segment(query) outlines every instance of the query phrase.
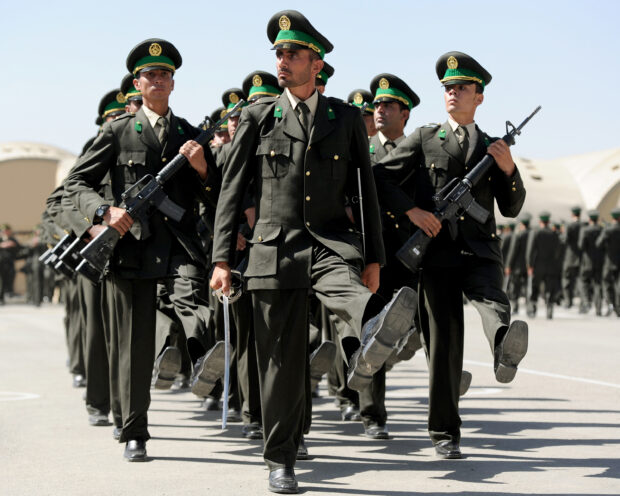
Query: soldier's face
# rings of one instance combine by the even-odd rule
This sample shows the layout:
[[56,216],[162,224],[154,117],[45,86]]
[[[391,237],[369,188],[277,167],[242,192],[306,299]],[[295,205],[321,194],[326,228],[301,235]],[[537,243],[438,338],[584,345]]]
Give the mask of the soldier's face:
[[475,84],[455,84],[455,85],[444,86],[444,96],[446,108],[446,111],[451,114],[474,114],[477,106],[481,104],[483,100],[483,94],[477,93]]
[[391,134],[395,132],[402,131],[404,128],[405,122],[409,115],[409,110],[402,109],[402,108],[398,102],[382,102],[375,104],[374,119],[375,125],[377,130],[384,131]]
[[236,131],[237,125],[238,127],[239,117],[241,116],[237,116],[233,117],[229,117],[228,122],[228,127],[227,127],[230,138],[232,140]]
[[311,83],[313,84],[317,74],[319,73],[323,66],[323,60],[312,60],[310,54],[310,50],[304,49],[297,50],[285,49],[278,49],[276,52],[276,63],[278,82],[281,87],[293,88]]
[[216,146],[220,146],[231,141],[230,137],[227,131],[223,131],[221,132],[216,132],[214,136],[214,143]]
[[133,80],[135,88],[141,91],[144,100],[151,101],[167,101],[174,88],[174,82],[173,75],[170,71],[157,69],[140,72],[138,78]]
[[377,131],[374,120],[374,115],[369,114],[365,113],[363,116],[363,119],[365,123],[367,131],[368,136],[370,137],[374,136],[377,132]]

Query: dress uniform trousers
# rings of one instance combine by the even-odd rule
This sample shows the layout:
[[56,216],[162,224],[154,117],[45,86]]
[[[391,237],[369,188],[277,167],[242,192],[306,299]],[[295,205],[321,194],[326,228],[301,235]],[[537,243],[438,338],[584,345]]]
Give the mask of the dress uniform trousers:
[[69,357],[69,369],[71,374],[75,374],[85,375],[84,353],[83,342],[83,330],[85,325],[84,314],[81,310],[79,294],[80,289],[75,279],[67,279],[65,282],[65,299],[67,342]]
[[422,269],[421,277],[421,300],[420,317],[423,340],[429,362],[430,379],[429,388],[429,411],[428,428],[430,437],[434,444],[446,440],[459,442],[461,420],[458,413],[459,391],[463,361],[464,321],[463,312],[463,293],[467,297],[481,315],[483,328],[492,352],[496,343],[496,336],[499,330],[507,327],[510,321],[510,305],[506,296],[502,291],[503,271],[500,263],[470,255],[454,255],[460,258],[460,263],[453,267],[435,266]]
[[[270,469],[294,466],[298,447],[304,429],[307,404],[311,399],[308,357],[308,288],[276,290],[251,290],[252,295],[264,435],[264,458]],[[317,298],[332,312],[349,324],[349,336],[340,336],[346,349],[358,348],[364,314],[372,294],[361,282],[359,269],[348,264],[340,257],[322,245],[314,243],[310,272],[312,288]],[[352,344],[349,338],[356,338]],[[382,305],[377,305],[378,312]]]

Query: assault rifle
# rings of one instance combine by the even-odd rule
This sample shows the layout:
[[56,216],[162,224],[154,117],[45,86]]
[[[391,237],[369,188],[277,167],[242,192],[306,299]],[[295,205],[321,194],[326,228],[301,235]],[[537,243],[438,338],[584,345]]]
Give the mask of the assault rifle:
[[[156,176],[146,175],[124,192],[121,196],[123,201],[122,206],[134,221],[139,222],[144,239],[148,236],[149,217],[157,210],[161,211],[166,216],[178,222],[182,219],[185,210],[168,198],[163,188],[164,183],[186,165],[188,161],[184,155],[179,152]],[[107,264],[120,237],[120,233],[115,229],[108,226],[81,250],[80,254],[84,259],[77,267],[77,272],[87,276],[96,273],[101,276]],[[194,140],[202,146],[206,146],[213,136],[216,129],[228,119],[245,101],[240,100],[228,113],[206,130],[202,130]]]
[[39,257],[39,261],[45,265],[49,266],[55,269],[55,266],[59,259],[59,258],[75,239],[75,236],[72,234],[66,234],[55,246],[45,252]]
[[[476,202],[471,191],[476,184],[481,180],[495,163],[494,159],[490,154],[486,154],[482,160],[463,178],[454,178],[432,198],[435,205],[434,214],[440,222],[447,221],[451,236],[455,240],[457,233],[457,220],[466,213],[479,223],[484,224],[487,220],[490,214],[487,210]],[[419,268],[425,253],[432,239],[422,229],[418,229],[396,253],[397,258],[411,271],[415,271]],[[515,136],[521,134],[521,130],[542,107],[538,106],[517,128],[510,121],[506,122],[506,134],[502,139],[509,147],[515,143]]]

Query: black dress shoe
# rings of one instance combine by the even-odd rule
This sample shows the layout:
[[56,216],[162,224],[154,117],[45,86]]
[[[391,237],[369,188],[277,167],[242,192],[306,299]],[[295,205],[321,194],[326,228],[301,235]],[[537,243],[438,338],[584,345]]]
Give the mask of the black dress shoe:
[[261,425],[257,423],[250,423],[252,424],[247,424],[242,427],[242,434],[244,438],[253,440],[256,439],[263,439],[263,429]]
[[281,468],[270,471],[268,489],[274,493],[291,494],[298,493],[298,486],[293,467],[287,467],[285,468]]
[[86,387],[86,379],[84,375],[80,374],[74,374],[73,376],[73,380],[72,384],[74,388],[79,388]]
[[139,439],[132,439],[127,442],[124,453],[124,458],[131,462],[142,462],[146,460],[146,441]]
[[462,454],[458,443],[453,441],[443,441],[435,444],[435,448],[436,454],[439,458],[446,459],[462,459]]
[[209,396],[207,396],[204,401],[202,405],[205,411],[216,411],[220,410],[219,400],[213,397]]
[[239,410],[235,409],[229,409],[227,413],[227,422],[234,423],[238,423],[242,421],[241,413]]
[[155,361],[152,376],[152,387],[164,390],[170,389],[174,382],[177,375],[181,369],[182,363],[182,355],[180,349],[174,346],[167,346]]
[[113,430],[113,438],[116,440],[120,440],[122,429],[122,427],[119,427],[115,426]]
[[296,458],[298,460],[307,460],[309,459],[309,455],[307,447],[305,444],[305,440],[303,435],[298,446]]
[[389,435],[386,427],[384,424],[383,426],[374,424],[365,427],[364,435],[372,439],[389,439]]
[[184,375],[180,374],[182,375],[177,375],[173,384],[170,388],[175,391],[179,391],[186,390],[190,388],[190,379],[188,376]]
[[500,343],[495,347],[494,354],[494,368],[496,380],[501,383],[510,383],[514,378],[517,371],[517,366],[526,354],[528,346],[528,325],[524,321],[514,320],[510,325]]
[[107,426],[111,425],[108,419],[108,414],[101,411],[97,409],[90,409],[88,417],[89,424],[93,426]]
[[343,421],[360,421],[361,419],[359,408],[354,405],[348,405],[341,413]]
[[225,355],[226,347],[224,341],[218,341],[206,354],[198,359],[195,365],[191,381],[190,380],[192,392],[199,397],[206,397],[213,389],[217,380],[224,376],[225,372]]

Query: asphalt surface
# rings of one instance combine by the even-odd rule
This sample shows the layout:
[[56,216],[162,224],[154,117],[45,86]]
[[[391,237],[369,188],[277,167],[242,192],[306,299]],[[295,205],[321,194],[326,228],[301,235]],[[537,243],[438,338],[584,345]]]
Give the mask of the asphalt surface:
[[[620,319],[578,315],[574,310],[558,310],[552,322],[541,317],[530,321],[529,351],[513,384],[496,384],[492,369],[492,357],[474,308],[466,306],[465,368],[473,373],[472,387],[461,401],[463,460],[436,460],[426,429],[428,375],[423,354],[418,353],[411,361],[399,364],[389,373],[387,399],[389,440],[379,441],[364,438],[361,423],[343,422],[321,382],[321,398],[314,401],[313,426],[307,442],[312,460],[298,462],[296,470],[302,494],[342,495],[512,495],[516,494],[571,495],[620,494]],[[11,303],[0,310],[0,495],[242,495],[267,494],[267,472],[261,458],[261,441],[245,441],[241,436],[241,424],[230,424],[223,432],[219,412],[203,412],[198,399],[189,392],[153,392],[149,419],[152,438],[147,445],[149,462],[129,463],[122,458],[123,446],[112,439],[112,427],[89,427],[81,390],[72,388],[67,366],[61,306],[47,305],[37,308]]]

